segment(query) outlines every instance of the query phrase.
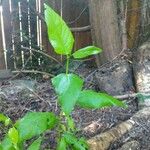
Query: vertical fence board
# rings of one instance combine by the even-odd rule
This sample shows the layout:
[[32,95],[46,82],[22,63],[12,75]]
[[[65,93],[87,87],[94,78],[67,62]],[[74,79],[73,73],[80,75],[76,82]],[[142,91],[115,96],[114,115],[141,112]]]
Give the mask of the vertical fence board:
[[[0,69],[5,69],[5,61],[4,56],[3,45],[2,34],[2,30],[1,25],[2,27],[1,22],[1,18],[0,20]],[[3,12],[0,12],[0,14],[1,13]],[[1,17],[1,14],[0,15]]]
[[[74,27],[82,27],[86,26],[90,24],[89,19],[88,3],[87,1],[83,0],[78,1],[74,0],[74,5],[73,3],[74,11]],[[80,48],[84,47],[88,45],[91,45],[92,41],[91,36],[91,31],[87,31],[85,32],[76,32],[74,33],[75,37],[75,50],[79,49]]]
[[20,69],[22,68],[22,64],[21,51],[21,47],[20,32],[19,17],[19,13],[18,2],[14,0],[12,0],[12,28],[13,32],[12,32],[14,39],[14,46],[15,50],[14,55],[14,59],[16,63],[16,69]]
[[[28,0],[30,1],[26,0],[19,1],[20,2],[22,17],[21,16],[21,21],[19,21],[19,12],[18,1],[15,0],[11,0],[12,6],[12,12],[10,12],[9,5],[9,1],[7,0],[8,1],[3,1],[4,13],[5,32],[6,38],[7,44],[6,42],[8,52],[11,52],[13,53],[6,55],[8,56],[9,64],[14,64],[14,63],[10,61],[14,61],[16,64],[16,69],[21,69],[23,65],[22,62],[21,45],[27,47],[33,48],[38,50],[39,49],[40,49],[37,42],[37,15],[38,17],[42,23],[41,22],[42,32],[42,49],[40,50],[45,50],[45,52],[54,57],[60,61],[60,56],[56,55],[49,41],[47,33],[47,28],[43,16],[44,18],[44,7],[43,5],[45,1],[48,5],[49,5],[60,15],[62,15],[62,18],[65,20],[69,27],[82,27],[88,25],[89,25],[88,9],[84,8],[86,7],[88,2],[85,0],[71,0],[73,1],[67,0]],[[90,30],[85,32],[75,32],[73,33],[75,38],[75,49],[78,49],[87,45],[91,44],[91,34]],[[38,66],[38,57],[42,57],[36,54],[38,53],[34,52],[33,52],[31,64],[28,64],[29,68],[27,69],[31,69],[33,67]],[[37,14],[40,12],[36,12],[36,3],[37,1],[41,2],[41,7],[42,9],[41,14]],[[24,51],[24,55],[25,65],[30,55],[29,50],[22,51]],[[29,16],[30,18],[30,27],[31,35],[29,38]],[[20,33],[23,32],[23,40],[21,41]],[[20,31],[20,22],[22,22],[22,31]],[[30,10],[30,16],[28,13],[28,7]],[[13,65],[9,65],[9,68],[13,68]],[[12,39],[14,39],[14,43],[12,43]],[[85,9],[86,10],[84,12],[83,9]],[[30,43],[29,45],[29,40],[31,41]]]
[[[23,37],[22,46],[27,47],[29,47],[29,39],[30,41],[29,37],[29,33],[28,18],[28,4],[27,0],[22,0],[21,3],[21,8],[22,20],[21,18],[22,26],[22,31]],[[24,61],[23,59],[25,67],[26,68],[29,63],[30,53],[30,51],[26,50],[28,51],[24,51],[23,49],[24,55]]]
[[2,0],[3,13],[4,25],[5,41],[7,53],[7,61],[6,59],[7,63],[7,67],[9,68],[13,68],[13,55],[11,47],[12,45],[12,41],[11,37],[12,39],[12,34],[11,21],[11,17],[10,8],[9,1],[7,0],[3,1]]

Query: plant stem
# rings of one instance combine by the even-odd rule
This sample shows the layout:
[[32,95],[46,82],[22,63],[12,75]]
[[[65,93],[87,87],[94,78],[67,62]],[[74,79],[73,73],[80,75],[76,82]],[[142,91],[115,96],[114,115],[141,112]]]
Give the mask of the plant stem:
[[69,59],[70,59],[69,55],[67,55],[67,59],[66,66],[66,76],[68,74],[69,70]]

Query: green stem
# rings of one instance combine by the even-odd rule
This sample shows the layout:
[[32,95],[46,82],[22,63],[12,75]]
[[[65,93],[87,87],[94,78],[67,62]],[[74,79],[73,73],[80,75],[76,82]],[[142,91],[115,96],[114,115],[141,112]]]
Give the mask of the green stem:
[[69,59],[70,59],[69,55],[67,55],[67,59],[66,66],[66,76],[68,74],[69,70]]

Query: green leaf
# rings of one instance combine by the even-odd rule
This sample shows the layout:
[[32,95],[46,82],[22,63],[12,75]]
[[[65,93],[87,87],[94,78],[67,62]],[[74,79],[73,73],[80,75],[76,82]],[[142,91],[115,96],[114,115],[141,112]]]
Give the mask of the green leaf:
[[66,142],[69,144],[74,144],[79,140],[74,136],[76,135],[71,134],[73,133],[67,132],[63,134],[63,138],[64,137]]
[[8,126],[11,122],[10,118],[7,118],[5,121],[5,126]]
[[79,138],[79,141],[76,136],[73,134],[69,132],[65,132],[67,133],[64,133],[63,137],[65,138],[65,142],[66,141],[68,145],[72,146],[74,149],[75,150],[86,150],[87,146],[84,144],[83,143],[83,139],[81,142]]
[[12,127],[14,128],[10,128],[8,132],[8,136],[10,139],[12,143],[16,145],[18,142],[19,138],[18,131],[17,132],[16,128]]
[[126,107],[126,105],[122,102],[107,94],[103,93],[98,93],[91,90],[85,90],[81,92],[77,102],[77,106],[78,105],[84,108],[89,108],[93,109],[107,107],[113,106],[117,106]]
[[89,146],[85,138],[81,137],[78,142],[81,146],[82,144],[82,148],[83,146],[86,150],[89,149]]
[[9,137],[7,136],[6,135],[3,141],[2,140],[1,146],[2,150],[15,150],[15,148],[14,148],[12,143]]
[[0,113],[0,122],[2,122],[6,125],[4,126],[8,126],[9,125],[11,121],[10,118]]
[[57,123],[57,119],[53,113],[45,112],[32,112],[28,113],[21,119],[15,124],[17,125],[15,125],[19,133],[19,138],[20,142],[22,142],[31,138],[35,136],[38,136],[39,135],[48,129],[49,129],[53,128],[56,124]]
[[73,131],[75,131],[75,124],[73,118],[69,117],[71,116],[66,116],[67,120],[68,128],[72,130]]
[[7,118],[5,115],[1,114],[0,115],[0,122],[5,122],[5,121]]
[[51,8],[48,5],[44,4],[45,9],[44,13],[45,15],[45,19],[47,26],[49,40],[52,45],[54,48],[55,52],[59,54],[66,55],[71,54],[71,51],[73,47],[74,41],[73,35],[72,34],[70,30],[66,24],[60,16]]
[[62,137],[58,144],[57,149],[58,150],[67,150],[66,142],[64,138],[65,137]]
[[52,83],[55,88],[56,93],[59,95],[58,98],[60,104],[62,108],[63,112],[65,112],[65,114],[70,114],[70,113],[73,109],[76,102],[81,91],[83,84],[83,80],[81,78],[74,74],[60,74],[56,76],[57,77],[52,78]]
[[1,143],[0,145],[0,150],[3,150]]
[[28,149],[26,150],[40,150],[41,142],[42,142],[42,138],[41,137],[37,139],[28,147]]
[[99,48],[94,46],[90,46],[80,49],[73,53],[73,57],[76,58],[84,58],[88,56],[97,54],[101,52],[103,50]]

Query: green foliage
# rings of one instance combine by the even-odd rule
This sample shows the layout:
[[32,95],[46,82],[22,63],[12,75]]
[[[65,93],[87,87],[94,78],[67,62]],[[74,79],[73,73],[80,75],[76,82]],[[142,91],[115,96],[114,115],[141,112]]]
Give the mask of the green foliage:
[[[29,113],[28,113],[22,118],[15,123],[12,128],[9,129],[8,134],[9,135],[6,135],[4,139],[1,143],[2,150],[18,150],[22,149],[23,146],[22,146],[25,141],[33,138],[34,137],[39,136],[47,130],[51,129],[56,126],[58,120],[56,116],[52,113],[46,112],[31,112]],[[39,138],[33,142],[28,149],[31,150],[37,150],[39,149],[42,138]]]
[[81,106],[79,107],[88,108],[95,109],[100,108],[112,106],[118,106],[125,107],[125,104],[111,96],[105,93],[98,93],[91,90],[85,90],[81,92],[77,102],[77,105]]
[[78,50],[73,53],[73,57],[76,58],[80,59],[78,58],[84,58],[88,56],[97,54],[101,52],[103,50],[99,48],[94,46],[89,46]]
[[42,141],[42,138],[40,137],[32,143],[28,148],[27,150],[40,150],[40,146]]
[[10,128],[8,132],[8,136],[11,141],[14,145],[18,145],[17,144],[19,140],[19,134],[16,128],[15,127],[11,127],[13,128]]
[[15,150],[13,143],[12,143],[10,138],[6,135],[4,139],[1,143],[1,147],[0,150]]
[[19,142],[23,142],[24,141],[32,138],[32,137],[40,135],[42,133],[48,129],[51,129],[56,125],[57,119],[53,113],[45,112],[29,112],[31,113],[27,113],[23,118],[18,121],[17,121],[16,125],[15,125],[19,133]]
[[71,32],[64,21],[62,19],[54,10],[47,5],[45,3],[45,20],[47,25],[48,33],[49,40],[53,47],[56,53],[64,55],[72,54],[71,53],[73,46],[74,40],[73,36]]
[[67,148],[67,144],[64,137],[62,137],[58,143],[57,150],[66,150]]
[[79,150],[86,150],[88,147],[86,143],[83,138],[78,139],[73,133],[67,132],[63,134],[63,136],[67,144],[68,145],[72,147],[74,148],[72,149]]
[[52,83],[58,96],[58,101],[61,108],[61,112],[57,118],[53,113],[47,112],[32,112],[28,113],[22,118],[13,124],[11,120],[7,117],[0,113],[0,122],[2,122],[6,125],[10,125],[11,126],[3,140],[0,145],[0,150],[24,150],[23,144],[28,140],[32,140],[36,138],[36,140],[29,146],[27,150],[39,150],[42,140],[42,136],[44,136],[45,131],[49,130],[55,127],[57,132],[58,138],[57,150],[66,150],[70,149],[77,150],[85,150],[89,148],[84,138],[78,138],[76,135],[75,124],[73,118],[71,117],[71,113],[75,106],[76,105],[84,108],[95,109],[104,108],[102,107],[118,106],[125,107],[126,105],[122,102],[105,93],[99,93],[89,90],[82,90],[83,86],[83,80],[78,76],[74,74],[68,74],[69,68],[69,62],[70,56],[80,59],[88,56],[100,53],[102,50],[94,46],[89,46],[81,49],[71,54],[73,46],[74,40],[71,32],[66,24],[58,14],[47,5],[45,3],[45,19],[47,26],[48,30],[48,34],[49,40],[54,48],[55,52],[62,55],[66,55],[67,58],[66,73],[62,73],[52,78]]
[[76,75],[72,74],[59,74],[59,75],[53,78],[52,79],[52,83],[55,88],[55,92],[56,91],[58,95],[58,99],[60,104],[62,108],[62,111],[66,113],[67,115],[71,113],[70,112],[73,110],[73,106],[74,107],[81,90],[83,85],[83,80]]
[[7,126],[11,123],[10,118],[0,113],[0,122],[4,123],[5,125],[6,126]]

